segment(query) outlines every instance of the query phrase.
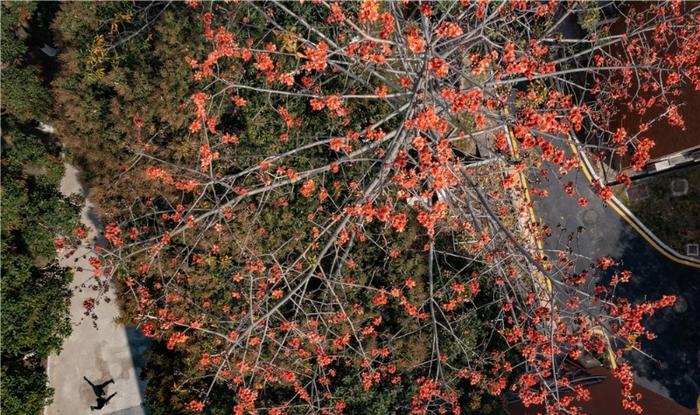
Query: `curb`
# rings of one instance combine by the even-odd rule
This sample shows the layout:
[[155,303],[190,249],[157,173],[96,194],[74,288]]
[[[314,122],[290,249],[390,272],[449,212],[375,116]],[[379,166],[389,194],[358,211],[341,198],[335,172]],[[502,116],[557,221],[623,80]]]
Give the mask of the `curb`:
[[[613,195],[608,203],[616,213],[620,216],[646,240],[650,245],[667,258],[677,263],[694,268],[700,269],[700,260],[680,254],[661,240],[649,229],[621,202]],[[567,136],[570,141],[570,146],[573,152],[582,163],[582,169],[584,174],[591,184],[600,183],[602,182],[595,172],[585,153],[579,152],[573,142],[579,142],[568,135]]]
[[[530,192],[525,175],[521,172],[517,172],[518,176],[523,193],[525,199],[530,222],[536,226],[538,223],[537,217],[534,211],[532,200],[530,196]],[[514,137],[509,125],[505,127],[508,137],[508,144],[513,155],[516,160],[520,160],[520,155],[518,149],[517,141]],[[533,236],[534,241],[537,248],[538,255],[542,255],[544,251],[544,247],[541,240]],[[553,290],[552,283],[548,278],[545,278],[545,285],[550,294]]]

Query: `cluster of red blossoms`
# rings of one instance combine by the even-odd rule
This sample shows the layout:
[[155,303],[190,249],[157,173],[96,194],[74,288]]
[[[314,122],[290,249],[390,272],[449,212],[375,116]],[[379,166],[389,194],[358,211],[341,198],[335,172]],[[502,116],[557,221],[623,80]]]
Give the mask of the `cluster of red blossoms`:
[[[191,384],[202,393],[180,406],[201,413],[209,399],[204,381],[223,382],[235,391],[234,414],[256,413],[268,398],[264,388],[280,386],[290,393],[289,402],[265,406],[266,414],[283,415],[295,406],[321,414],[342,413],[352,402],[333,395],[342,367],[357,367],[356,380],[365,392],[380,393],[384,386],[412,383],[410,414],[463,412],[462,387],[498,396],[511,387],[526,406],[541,405],[550,413],[576,413],[576,402],[589,398],[586,389],[576,386],[572,395],[560,397],[545,380],[555,368],[552,356],[578,357],[585,351],[600,353],[606,347],[586,314],[586,302],[604,303],[607,314],[601,318],[625,344],[635,344],[639,336],[654,337],[641,323],[659,309],[674,304],[672,296],[640,304],[602,299],[632,277],[611,258],[600,258],[597,270],[615,272],[611,284],[583,293],[594,272],[574,273],[573,256],[564,251],[548,261],[533,246],[551,230],[520,219],[532,205],[528,195],[547,196],[547,189],[522,190],[529,170],[546,176],[545,161],[562,174],[580,168],[579,158],[568,154],[568,134],[583,135],[596,126],[609,133],[610,151],[621,157],[632,147],[632,167],[639,171],[649,160],[653,141],[625,128],[610,128],[615,112],[605,101],[625,101],[637,67],[591,50],[591,67],[576,67],[586,59],[570,59],[556,43],[539,37],[537,30],[512,30],[527,21],[549,22],[560,7],[581,7],[567,3],[463,1],[445,8],[437,3],[314,2],[313,25],[293,7],[282,3],[213,5],[202,14],[204,37],[213,48],[202,60],[187,58],[195,79],[208,85],[190,96],[190,132],[197,140],[181,158],[147,166],[144,174],[153,184],[148,200],[144,223],[107,226],[106,235],[113,248],[134,253],[136,268],[127,283],[144,318],[144,333],[165,340],[168,348],[194,353]],[[474,334],[463,328],[465,311],[493,309],[499,317],[485,325],[518,356],[515,363],[500,350],[462,355],[462,340]],[[261,119],[270,114],[279,131],[264,131],[277,138],[268,150],[245,138],[248,130],[227,125],[228,114],[249,113],[248,101],[263,95],[268,99],[258,110]],[[617,42],[647,67],[690,65],[684,58],[655,60],[638,39],[587,38],[585,46]],[[408,363],[396,345],[396,326],[405,323],[413,332],[427,355]],[[638,411],[638,397],[631,395],[632,371],[624,363],[615,373],[622,383],[624,407]],[[278,244],[264,216],[292,216],[291,236]],[[370,272],[357,253],[369,246],[382,254],[385,269]],[[429,269],[394,278],[394,264],[406,260],[407,253]],[[695,73],[661,68],[664,87],[674,88]],[[640,93],[631,107],[643,115],[666,99]],[[653,68],[643,72],[641,92],[661,94]],[[590,76],[590,103],[576,97],[577,76],[569,73]],[[589,200],[577,195],[574,181],[563,184],[565,192],[585,208]],[[610,187],[600,182],[592,187],[605,202],[614,196]],[[683,126],[677,105],[662,115],[673,125]],[[470,266],[459,271],[445,270],[451,254]],[[654,39],[668,36],[676,24],[658,26]],[[548,295],[567,296],[556,308],[549,306]],[[442,238],[451,241],[453,252],[440,246]],[[558,279],[548,294],[543,281]],[[629,175],[619,174],[616,180],[629,185]],[[95,273],[108,269],[95,259]],[[66,240],[56,239],[56,249],[65,249]],[[251,23],[263,21],[269,26],[262,30]],[[574,88],[559,88],[561,79]],[[213,282],[213,272],[226,274]],[[571,386],[565,377],[558,385]]]

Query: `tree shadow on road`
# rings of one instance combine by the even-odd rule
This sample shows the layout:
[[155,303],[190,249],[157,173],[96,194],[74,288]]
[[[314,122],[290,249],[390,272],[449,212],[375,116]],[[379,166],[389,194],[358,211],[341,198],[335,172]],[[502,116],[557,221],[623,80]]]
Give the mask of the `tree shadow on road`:
[[647,328],[659,337],[653,340],[640,339],[642,350],[647,356],[634,350],[628,356],[636,374],[663,386],[673,400],[689,408],[694,408],[700,388],[698,381],[700,377],[700,332],[696,322],[700,320],[700,308],[697,304],[700,299],[700,270],[677,263],[667,258],[657,251],[632,229],[627,229],[624,234],[622,242],[625,247],[621,260],[623,268],[632,271],[633,275],[629,282],[618,286],[617,293],[635,303],[645,300],[658,300],[664,295],[676,295],[677,303],[674,307],[658,310],[647,322]]

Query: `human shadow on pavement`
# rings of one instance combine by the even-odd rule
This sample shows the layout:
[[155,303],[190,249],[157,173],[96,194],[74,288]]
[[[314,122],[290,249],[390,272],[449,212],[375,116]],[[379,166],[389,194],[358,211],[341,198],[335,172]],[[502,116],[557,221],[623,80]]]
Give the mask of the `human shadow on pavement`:
[[93,384],[88,378],[84,376],[84,380],[89,383],[93,390],[93,392],[97,397],[101,397],[105,395],[105,387],[111,383],[112,385],[115,381],[112,379],[97,385]]
[[102,409],[108,402],[108,401],[114,397],[117,393],[116,392],[111,395],[106,398],[105,398],[101,396],[97,398],[97,405],[95,406],[90,406],[91,411],[98,410]]
[[96,397],[96,406],[90,406],[91,411],[98,410],[102,409],[117,393],[116,392],[112,394],[105,398],[106,393],[105,388],[110,384],[114,384],[114,380],[110,379],[100,384],[95,384],[90,381],[85,375],[84,380],[90,385]]

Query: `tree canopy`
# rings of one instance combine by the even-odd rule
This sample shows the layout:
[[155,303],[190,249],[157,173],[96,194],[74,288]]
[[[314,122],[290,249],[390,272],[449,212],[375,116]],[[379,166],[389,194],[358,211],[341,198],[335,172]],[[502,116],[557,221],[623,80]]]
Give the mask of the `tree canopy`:
[[2,412],[10,415],[21,414],[34,415],[41,410],[53,393],[48,386],[43,361],[52,353],[60,351],[63,339],[71,333],[71,326],[69,314],[71,271],[58,265],[57,252],[62,237],[71,234],[77,222],[79,208],[76,200],[69,200],[61,194],[59,188],[64,169],[60,153],[61,148],[56,139],[41,132],[36,128],[40,121],[46,122],[52,117],[51,95],[39,75],[39,69],[31,64],[27,39],[32,30],[48,30],[48,27],[34,27],[33,17],[42,10],[34,3],[2,3],[2,42],[3,58],[2,81],[2,154],[0,195],[2,201],[0,254],[2,258],[0,284],[2,307],[0,311],[2,346]]
[[[698,87],[698,10],[675,2],[649,7],[530,1],[392,2],[313,2],[65,3],[53,23],[59,45],[61,68],[51,85],[57,111],[56,131],[74,159],[86,170],[105,224],[106,247],[99,247],[91,259],[97,284],[115,278],[122,286],[120,298],[130,319],[158,343],[149,353],[147,399],[153,413],[205,412],[214,414],[391,413],[496,413],[508,398],[543,407],[547,413],[574,413],[587,389],[564,372],[565,363],[586,353],[609,358],[624,386],[621,397],[626,409],[640,410],[625,352],[654,335],[644,327],[644,319],[675,302],[671,295],[634,302],[616,296],[616,287],[632,276],[612,258],[589,258],[586,270],[576,266],[580,257],[573,242],[566,250],[545,251],[540,242],[553,230],[531,218],[532,197],[547,198],[538,181],[546,172],[578,172],[581,162],[571,148],[603,160],[629,155],[638,170],[648,161],[653,139],[644,133],[651,122],[680,127],[678,92],[683,85]],[[619,126],[619,116],[632,110],[642,118],[636,131]],[[583,208],[589,203],[570,182],[560,185]],[[611,200],[612,190],[601,182],[589,184],[603,201]],[[617,172],[619,182],[630,182],[626,172]],[[609,22],[623,22],[617,34]],[[623,346],[609,351],[610,339]]]

